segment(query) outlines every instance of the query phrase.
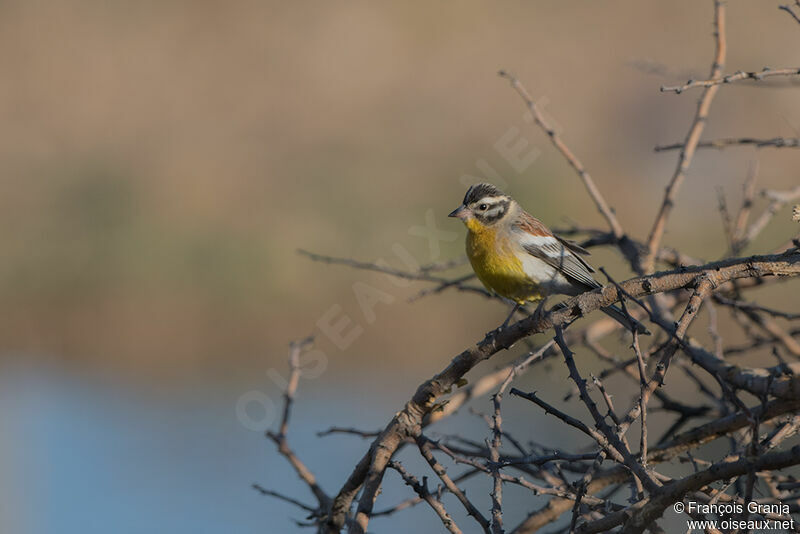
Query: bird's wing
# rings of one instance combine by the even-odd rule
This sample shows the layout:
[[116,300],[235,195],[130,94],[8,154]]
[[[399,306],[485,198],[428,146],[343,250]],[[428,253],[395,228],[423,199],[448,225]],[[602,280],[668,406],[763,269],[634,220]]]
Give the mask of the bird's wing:
[[526,252],[543,261],[560,272],[571,281],[591,288],[602,287],[590,274],[594,271],[591,266],[578,255],[572,252],[570,244],[564,242],[553,234],[539,221],[526,213],[514,226],[519,236],[521,245]]
[[[554,234],[554,236],[570,250],[575,253],[582,255],[591,255],[591,252],[577,244],[577,242],[562,237]],[[589,267],[592,272],[595,271]]]

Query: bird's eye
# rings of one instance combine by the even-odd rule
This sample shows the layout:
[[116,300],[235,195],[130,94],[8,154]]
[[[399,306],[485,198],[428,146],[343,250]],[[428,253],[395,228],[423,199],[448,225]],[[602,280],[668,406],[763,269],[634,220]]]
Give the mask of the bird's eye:
[[482,204],[479,206],[479,210],[484,211],[489,208],[487,204]]

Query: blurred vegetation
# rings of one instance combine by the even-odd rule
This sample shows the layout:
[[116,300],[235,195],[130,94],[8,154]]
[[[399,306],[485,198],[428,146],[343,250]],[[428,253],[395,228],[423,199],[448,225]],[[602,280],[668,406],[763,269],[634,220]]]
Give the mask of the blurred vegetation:
[[[618,212],[624,225],[643,235],[677,155],[652,153],[653,145],[682,139],[697,95],[662,95],[657,87],[706,72],[711,44],[708,6],[688,0],[661,4],[620,1],[600,4],[547,1],[496,6],[473,1],[451,6],[415,2],[392,5],[358,2],[344,4],[68,1],[55,4],[16,0],[0,4],[0,51],[6,79],[0,91],[0,237],[4,246],[0,266],[0,358],[47,358],[73,365],[130,374],[174,378],[206,374],[237,379],[282,363],[287,341],[311,333],[319,316],[335,303],[363,324],[349,287],[362,279],[396,295],[396,304],[378,308],[378,321],[344,354],[321,338],[337,377],[359,361],[381,366],[399,361],[414,376],[440,367],[468,339],[476,339],[502,319],[503,309],[459,294],[404,303],[419,287],[399,290],[379,277],[311,263],[295,254],[297,248],[368,260],[392,257],[391,244],[401,243],[423,263],[429,262],[426,242],[407,233],[433,209],[440,227],[460,234],[457,241],[443,245],[443,259],[461,254],[463,229],[445,217],[463,196],[462,174],[481,176],[475,162],[481,157],[498,171],[524,206],[554,227],[567,218],[589,225],[602,223],[575,177],[537,131],[522,121],[523,105],[495,73],[499,67],[513,69],[545,106]],[[798,182],[796,150],[701,151],[694,164],[665,241],[685,243],[684,251],[711,259],[725,250],[716,204],[716,187],[723,187],[734,207],[750,160],[760,160],[760,186],[781,189]],[[755,90],[742,84],[719,93],[705,137],[796,135],[800,120],[796,86]],[[797,29],[773,4],[730,0],[728,71],[796,64]],[[513,125],[543,154],[528,171],[517,175],[494,150],[494,142]],[[750,252],[765,252],[787,240],[795,228],[780,216]],[[622,263],[600,250],[593,261],[623,278]]]

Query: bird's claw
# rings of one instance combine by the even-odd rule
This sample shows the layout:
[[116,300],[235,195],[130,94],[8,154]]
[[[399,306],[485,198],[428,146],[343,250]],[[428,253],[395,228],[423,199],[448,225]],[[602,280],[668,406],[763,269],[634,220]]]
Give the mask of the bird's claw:
[[498,332],[503,330],[506,328],[516,312],[520,307],[520,303],[516,303],[507,317],[500,327],[499,326],[497,330]]
[[534,311],[532,315],[535,321],[539,322],[543,319],[546,313],[545,307],[548,299],[549,298],[545,297],[539,303]]

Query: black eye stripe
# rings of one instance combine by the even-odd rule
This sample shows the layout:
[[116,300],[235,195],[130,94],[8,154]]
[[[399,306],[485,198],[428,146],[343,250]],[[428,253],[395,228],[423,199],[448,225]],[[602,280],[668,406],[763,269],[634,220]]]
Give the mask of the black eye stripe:
[[510,202],[507,200],[500,200],[491,205],[486,211],[479,211],[475,216],[485,223],[492,223],[502,218],[508,210]]
[[480,209],[485,206],[485,209],[491,209],[504,202],[502,201],[504,200],[495,198],[493,199],[486,198],[482,198],[471,204]]

